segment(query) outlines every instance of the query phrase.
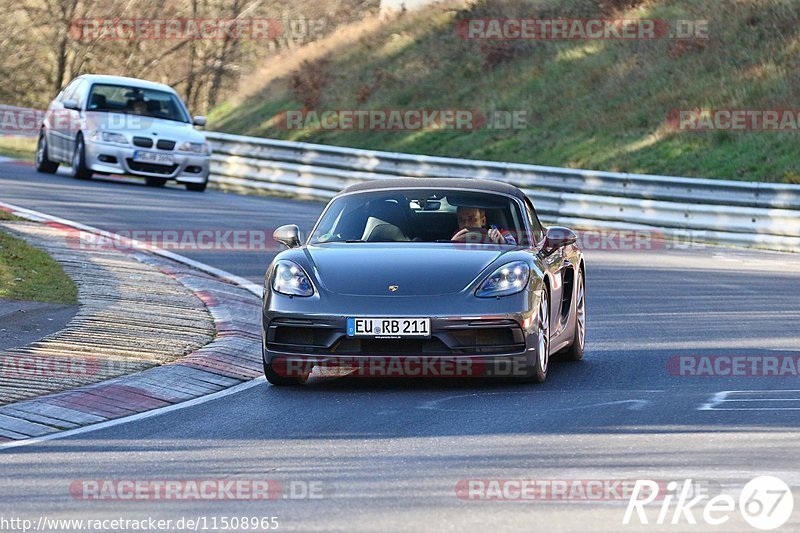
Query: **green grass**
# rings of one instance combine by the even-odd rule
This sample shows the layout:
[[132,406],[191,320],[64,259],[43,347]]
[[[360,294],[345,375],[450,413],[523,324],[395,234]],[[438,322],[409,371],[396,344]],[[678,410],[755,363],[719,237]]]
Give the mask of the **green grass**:
[[6,211],[0,210],[0,221],[20,221],[25,220],[12,214]]
[[[649,0],[615,17],[708,20],[709,39],[701,40],[514,42],[500,46],[507,60],[492,60],[486,42],[460,39],[453,28],[456,19],[492,17],[588,18],[604,16],[594,0],[532,0],[523,5],[506,1],[480,2],[471,7],[433,7],[384,22],[377,29],[343,44],[331,45],[319,63],[303,64],[291,58],[279,58],[242,84],[249,96],[224,103],[210,113],[210,129],[233,133],[404,152],[619,171],[756,181],[800,182],[800,160],[797,155],[800,132],[688,132],[669,129],[667,116],[674,109],[714,108],[735,109],[797,109],[800,104],[800,3],[787,0],[747,0],[724,2],[724,10],[718,0]],[[527,112],[528,127],[514,130],[442,131],[287,131],[275,127],[271,117],[288,109],[300,109],[311,100],[317,110],[398,108],[516,110]],[[290,87],[291,70],[281,69],[281,61],[297,63],[293,71],[312,81],[310,90]]]
[[33,161],[36,148],[36,139],[19,137],[7,136],[0,135],[0,155],[25,160]]
[[[65,273],[59,264],[46,253],[31,246],[22,240],[0,230],[0,298],[69,304],[77,304],[77,289],[74,283]],[[12,220],[14,216],[0,210],[0,220]]]

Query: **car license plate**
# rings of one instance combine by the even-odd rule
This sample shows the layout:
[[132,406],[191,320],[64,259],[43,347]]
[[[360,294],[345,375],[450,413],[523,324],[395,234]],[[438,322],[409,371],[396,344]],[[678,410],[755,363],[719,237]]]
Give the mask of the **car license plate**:
[[347,319],[347,337],[397,338],[411,338],[430,337],[430,318],[357,318],[351,317]]
[[133,161],[162,165],[174,165],[174,156],[170,154],[163,154],[154,152],[140,151],[134,151]]

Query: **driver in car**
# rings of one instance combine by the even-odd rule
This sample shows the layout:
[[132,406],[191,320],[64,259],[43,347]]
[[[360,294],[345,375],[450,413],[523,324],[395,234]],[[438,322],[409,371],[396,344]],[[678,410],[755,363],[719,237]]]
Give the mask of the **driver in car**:
[[137,99],[132,102],[131,107],[133,114],[138,115],[147,115],[147,105],[144,99]]
[[502,230],[493,225],[489,229],[487,226],[486,211],[482,208],[472,207],[457,207],[457,213],[459,230],[452,236],[451,241],[462,242],[465,240],[468,233],[481,232],[485,232],[492,241],[497,244],[507,244],[516,245],[517,243],[512,233],[506,230]]

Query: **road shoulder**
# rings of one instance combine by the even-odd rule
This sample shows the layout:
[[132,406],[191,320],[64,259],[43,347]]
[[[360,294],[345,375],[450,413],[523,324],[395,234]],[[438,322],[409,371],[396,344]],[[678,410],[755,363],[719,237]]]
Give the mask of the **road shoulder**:
[[[80,250],[80,230],[61,223],[14,222],[14,230],[37,246],[42,246],[60,262],[79,287],[80,311],[65,329],[25,348],[3,351],[4,364],[0,379],[0,401],[13,402],[0,407],[0,441],[21,440],[137,414],[208,395],[257,377],[261,373],[259,323],[261,302],[247,289],[148,250]],[[18,363],[33,360],[33,367]],[[37,369],[35,361],[46,361]],[[21,388],[20,373],[26,377]],[[34,376],[23,374],[30,369]]]

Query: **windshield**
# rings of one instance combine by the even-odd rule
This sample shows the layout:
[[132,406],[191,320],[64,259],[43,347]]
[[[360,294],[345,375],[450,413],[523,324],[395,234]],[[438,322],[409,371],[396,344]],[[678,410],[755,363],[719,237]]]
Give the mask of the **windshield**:
[[524,226],[517,203],[509,197],[493,193],[438,189],[396,190],[374,191],[346,195],[335,199],[324,213],[309,240],[309,244],[318,244],[334,242],[461,242],[508,245],[523,244]]
[[143,116],[188,123],[189,119],[177,96],[169,92],[130,86],[95,84],[92,88],[87,109],[88,111],[120,113]]

